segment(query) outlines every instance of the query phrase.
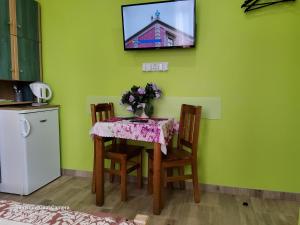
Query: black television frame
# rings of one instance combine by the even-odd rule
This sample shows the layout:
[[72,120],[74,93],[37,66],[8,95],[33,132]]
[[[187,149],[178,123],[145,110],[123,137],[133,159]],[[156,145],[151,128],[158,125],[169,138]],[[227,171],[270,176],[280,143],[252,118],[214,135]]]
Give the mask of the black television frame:
[[[139,3],[133,4],[121,5],[122,24],[123,36],[123,45],[124,51],[144,50],[163,49],[186,49],[195,48],[196,44],[196,29],[197,25],[196,20],[196,0],[168,0],[166,1],[159,1],[153,2]],[[146,5],[155,4],[166,3],[175,2],[179,2],[181,1],[194,1],[194,31],[193,29],[194,35],[194,41],[193,45],[183,46],[177,46],[159,47],[140,48],[126,48],[125,43],[126,43],[125,36],[124,25],[124,21],[123,8],[133,6]]]

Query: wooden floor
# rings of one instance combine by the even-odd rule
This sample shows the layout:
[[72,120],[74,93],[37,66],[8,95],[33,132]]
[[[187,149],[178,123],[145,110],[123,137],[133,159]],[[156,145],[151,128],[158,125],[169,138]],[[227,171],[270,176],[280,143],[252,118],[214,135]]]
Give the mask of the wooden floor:
[[[132,220],[137,213],[150,215],[150,225],[196,225],[296,225],[298,220],[298,215],[300,204],[299,202],[276,200],[266,200],[241,196],[235,196],[223,194],[209,193],[202,193],[201,204],[194,204],[191,190],[165,190],[165,207],[160,216],[153,216],[152,211],[152,197],[146,193],[146,188],[139,190],[131,183],[129,189],[129,199],[126,203],[120,202],[119,183],[111,184],[106,181],[105,192],[106,196],[105,205],[102,207],[95,207],[95,195],[91,193],[91,180],[87,178],[71,177],[65,176],[60,178],[29,196],[22,196],[0,193],[0,199],[7,199],[21,202],[48,205],[70,206],[71,209],[87,212],[103,211],[123,216]],[[248,206],[243,206],[244,201],[248,203]]]

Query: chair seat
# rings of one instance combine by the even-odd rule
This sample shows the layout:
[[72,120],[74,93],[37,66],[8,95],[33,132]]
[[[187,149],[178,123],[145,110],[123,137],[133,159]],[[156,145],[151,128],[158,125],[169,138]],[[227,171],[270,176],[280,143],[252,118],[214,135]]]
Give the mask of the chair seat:
[[[176,148],[172,148],[171,150],[168,150],[167,155],[162,154],[162,160],[165,161],[173,161],[186,159],[190,159],[192,156],[193,155],[189,152],[185,150],[180,150]],[[146,151],[148,154],[149,158],[153,160],[154,156],[153,155],[153,149],[147,149]]]
[[131,145],[125,144],[112,144],[105,147],[106,149],[106,153],[105,153],[107,158],[118,159],[123,158],[130,159],[139,155],[140,155],[144,147],[142,146]]

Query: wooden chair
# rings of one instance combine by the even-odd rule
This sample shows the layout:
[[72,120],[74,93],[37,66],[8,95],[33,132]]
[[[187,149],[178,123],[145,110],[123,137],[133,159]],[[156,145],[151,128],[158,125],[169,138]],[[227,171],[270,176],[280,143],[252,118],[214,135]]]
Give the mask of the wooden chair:
[[[142,188],[142,154],[143,146],[130,145],[126,143],[126,140],[122,139],[118,140],[115,138],[103,138],[105,146],[105,159],[109,159],[111,163],[110,165],[110,169],[105,169],[105,172],[108,172],[110,177],[110,182],[113,182],[115,174],[116,175],[120,176],[121,182],[121,200],[126,202],[127,198],[127,175],[137,169],[137,184],[138,188]],[[114,117],[114,108],[113,103],[104,103],[100,104],[91,104],[91,108],[92,122],[93,125],[97,122],[105,120]],[[92,188],[92,192],[95,193],[95,142],[94,145],[94,160],[93,171]],[[120,169],[116,169],[115,164],[120,163]],[[129,164],[132,164],[131,167],[127,168]],[[110,141],[112,143],[105,144]],[[136,161],[132,160],[136,157]]]
[[[162,156],[162,168],[165,170],[163,174],[163,181],[166,185],[167,183],[172,182],[180,181],[180,187],[185,189],[185,184],[184,180],[192,179],[193,183],[194,195],[194,201],[199,204],[200,200],[200,193],[198,181],[197,166],[197,148],[198,144],[199,130],[201,114],[201,106],[195,106],[182,104],[181,111],[179,128],[178,139],[176,148],[172,148],[172,146],[169,146],[167,154]],[[148,192],[152,194],[153,180],[153,150],[147,150],[148,154]],[[184,167],[191,164],[192,173],[187,175],[184,174]],[[174,169],[178,169],[178,175],[174,175]],[[191,149],[188,151],[186,150]]]

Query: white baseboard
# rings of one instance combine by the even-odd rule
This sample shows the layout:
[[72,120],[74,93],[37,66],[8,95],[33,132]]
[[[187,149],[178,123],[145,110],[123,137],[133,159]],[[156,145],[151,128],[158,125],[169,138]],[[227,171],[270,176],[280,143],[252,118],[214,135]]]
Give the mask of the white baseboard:
[[[300,203],[300,193],[279,192],[266,190],[249,189],[245,188],[229,187],[217,185],[205,184],[201,184],[201,190],[205,192],[221,193],[235,195],[252,197],[256,197],[266,199],[273,199],[284,200],[299,201]],[[82,171],[66,169],[62,169],[62,175],[68,176],[83,177],[87,177],[91,178],[92,176],[92,172],[88,171]],[[192,189],[192,183],[188,181],[186,181],[186,188],[188,189]],[[128,180],[128,182],[135,182],[135,176],[133,176],[129,175]],[[147,179],[148,178],[144,177],[144,184],[147,184]]]

